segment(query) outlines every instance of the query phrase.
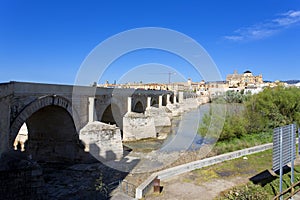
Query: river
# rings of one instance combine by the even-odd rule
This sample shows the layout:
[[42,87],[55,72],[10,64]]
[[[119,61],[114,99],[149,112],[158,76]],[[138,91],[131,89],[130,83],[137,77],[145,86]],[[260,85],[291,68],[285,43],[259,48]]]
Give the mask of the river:
[[164,152],[178,151],[193,150],[198,150],[201,146],[203,142],[203,138],[197,133],[199,126],[205,113],[208,113],[210,108],[210,104],[204,104],[193,110],[187,112],[178,117],[174,117],[172,120],[172,125],[169,131],[167,138],[163,140],[159,139],[148,139],[132,142],[126,142],[125,145],[134,151],[139,152],[147,152],[153,150],[158,150]]

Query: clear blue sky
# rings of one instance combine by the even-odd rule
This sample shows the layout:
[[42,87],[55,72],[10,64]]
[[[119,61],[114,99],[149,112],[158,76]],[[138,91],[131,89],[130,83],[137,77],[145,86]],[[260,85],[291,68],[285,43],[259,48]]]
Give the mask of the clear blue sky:
[[[176,30],[194,39],[206,49],[218,67],[223,78],[235,70],[242,72],[249,69],[256,75],[262,73],[265,80],[279,80],[300,79],[300,0],[232,0],[166,1],[158,0],[144,1],[140,0],[120,1],[72,1],[40,0],[34,1],[0,0],[0,82],[14,81],[23,81],[73,84],[81,64],[85,58],[94,47],[109,37],[126,30],[141,27],[161,27]],[[109,80],[111,82],[124,78],[124,73],[137,66],[149,63],[158,63],[172,67],[186,78],[190,77],[197,82],[202,78],[195,75],[193,69],[180,69],[186,62],[164,52],[153,50],[132,53],[119,59],[114,65],[119,65],[117,69],[110,68],[99,81]],[[170,71],[167,67],[154,76],[163,82],[168,80],[166,73]],[[138,79],[147,82],[151,75],[147,71],[147,75],[138,77]]]

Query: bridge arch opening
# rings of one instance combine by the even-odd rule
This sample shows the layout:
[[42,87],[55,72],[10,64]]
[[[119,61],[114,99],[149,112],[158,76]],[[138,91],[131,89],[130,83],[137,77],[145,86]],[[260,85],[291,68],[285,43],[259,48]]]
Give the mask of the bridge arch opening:
[[173,104],[174,102],[174,95],[170,95],[169,101]]
[[163,95],[162,100],[162,106],[166,106],[167,104],[167,95]]
[[153,99],[151,102],[151,106],[154,107],[158,108],[158,103],[156,99]]
[[121,112],[118,105],[113,103],[108,106],[107,107],[103,113],[100,121],[109,124],[115,124],[119,126],[120,126],[120,122],[122,121]]
[[100,121],[108,124],[116,124],[116,122],[113,116],[112,108],[111,103],[105,110],[103,113],[102,117]]
[[[65,162],[89,161],[90,157],[84,152],[84,148],[81,144],[77,132],[78,124],[79,126],[78,116],[74,110],[72,111],[71,103],[65,98],[57,96],[44,96],[31,103],[21,111],[10,127],[10,133],[11,143],[14,149],[20,150],[22,151],[22,144],[20,141],[19,134],[23,132],[24,134],[24,126],[27,127],[27,139],[24,152],[33,159],[39,162]],[[21,146],[18,146],[20,142]]]
[[[35,160],[41,162],[71,162],[75,161],[78,156],[78,154],[81,150],[83,153],[83,148],[79,144],[79,136],[78,136],[73,118],[70,114],[65,108],[55,105],[48,105],[39,109],[30,115],[25,121],[27,127],[28,133],[28,139],[26,145],[25,153],[30,156]],[[22,128],[18,131],[21,132]]]
[[133,112],[142,113],[144,112],[144,108],[142,103],[139,101],[135,104],[135,105],[133,109]]
[[28,129],[26,123],[24,122],[19,131],[15,139],[14,138],[14,142],[13,147],[14,145],[14,150],[21,150],[22,152],[25,151],[25,144],[27,143],[28,137]]

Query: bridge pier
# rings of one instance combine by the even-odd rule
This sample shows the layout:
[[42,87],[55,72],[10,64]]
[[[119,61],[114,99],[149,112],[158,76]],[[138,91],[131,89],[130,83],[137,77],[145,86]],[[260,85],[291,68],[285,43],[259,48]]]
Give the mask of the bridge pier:
[[156,134],[155,125],[153,117],[149,116],[146,115],[142,113],[128,112],[127,112],[123,118],[123,141],[131,141],[143,139],[148,138],[156,138]]
[[158,108],[161,108],[162,106],[162,100],[163,102],[162,97],[160,94],[159,99],[159,103]]
[[150,108],[146,110],[145,115],[153,118],[154,122],[155,130],[157,135],[156,136],[161,139],[165,138],[171,127],[171,121],[170,117],[166,111],[166,110],[164,106],[163,106],[159,108],[154,107],[150,107]]
[[84,144],[86,152],[90,152],[97,160],[103,161],[116,160],[120,160],[123,156],[123,148],[120,129],[115,125],[111,125],[101,122],[96,121],[87,124],[84,128],[80,130],[79,138]]
[[132,97],[128,97],[127,104],[127,111],[128,113],[132,112]]
[[88,122],[92,122],[96,120],[95,111],[95,97],[89,97],[88,100]]
[[145,109],[149,109],[151,106],[151,97],[147,97],[147,108]]
[[166,103],[167,105],[171,103],[170,100],[170,94],[167,94],[167,102]]
[[179,99],[178,97],[179,103],[183,103],[184,98],[183,93],[184,92],[179,92]]

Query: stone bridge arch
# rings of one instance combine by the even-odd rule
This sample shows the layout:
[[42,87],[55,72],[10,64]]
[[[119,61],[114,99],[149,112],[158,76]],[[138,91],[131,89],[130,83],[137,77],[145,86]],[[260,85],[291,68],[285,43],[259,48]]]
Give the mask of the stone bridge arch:
[[116,124],[119,128],[122,124],[122,116],[121,110],[118,104],[114,103],[112,103],[107,106],[102,114],[102,115],[99,119],[99,121],[106,123],[112,124]]
[[[78,114],[72,106],[71,102],[67,99],[63,97],[54,95],[50,95],[38,98],[29,104],[20,112],[12,123],[10,127],[9,142],[10,148],[12,147],[14,140],[18,133],[23,123],[29,123],[28,132],[30,137],[31,131],[29,130],[34,130],[35,134],[43,129],[43,125],[45,125],[44,129],[46,133],[50,132],[53,133],[53,129],[47,131],[47,123],[54,118],[56,122],[60,123],[62,127],[56,127],[56,131],[62,129],[62,131],[67,130],[71,132],[68,136],[73,135],[69,138],[64,138],[65,141],[72,141],[72,145],[76,147],[76,142],[79,142],[78,132],[80,128],[80,122]],[[72,151],[72,159],[74,159],[75,155],[74,151]],[[50,138],[53,136],[44,136]],[[47,115],[49,112],[49,120]],[[65,120],[61,120],[60,117],[63,119]],[[62,138],[64,137],[60,136]]]
[[138,101],[134,104],[133,108],[132,112],[133,110],[133,112],[142,113],[145,111],[145,107],[142,102],[143,101]]
[[133,95],[132,96],[132,102],[131,107],[133,112],[136,112],[141,113],[145,112],[147,104],[147,95],[143,94],[135,94]]
[[152,97],[151,100],[150,106],[153,107],[157,107],[158,109],[158,102],[159,104],[158,100],[159,102],[158,98],[154,97]]
[[18,133],[19,130],[25,121],[33,114],[39,110],[45,107],[53,105],[58,106],[63,108],[72,116],[76,129],[77,133],[81,128],[80,119],[78,115],[78,114],[74,108],[72,108],[72,104],[67,98],[59,96],[54,95],[50,95],[48,96],[44,96],[40,97],[26,106],[25,107],[17,116],[14,120],[10,128],[10,142],[15,138]]
[[162,106],[166,106],[167,104],[167,94],[163,94],[165,95],[162,95],[162,104],[161,102]]

